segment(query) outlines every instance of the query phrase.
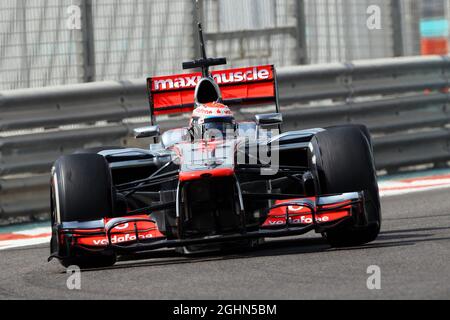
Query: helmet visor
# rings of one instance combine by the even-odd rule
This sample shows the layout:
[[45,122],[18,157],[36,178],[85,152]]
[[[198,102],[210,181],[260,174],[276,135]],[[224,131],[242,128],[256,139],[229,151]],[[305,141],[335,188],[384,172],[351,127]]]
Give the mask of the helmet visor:
[[207,119],[203,125],[203,137],[206,139],[225,139],[226,137],[234,135],[235,127],[234,121],[232,117],[225,117],[221,118],[217,118]]

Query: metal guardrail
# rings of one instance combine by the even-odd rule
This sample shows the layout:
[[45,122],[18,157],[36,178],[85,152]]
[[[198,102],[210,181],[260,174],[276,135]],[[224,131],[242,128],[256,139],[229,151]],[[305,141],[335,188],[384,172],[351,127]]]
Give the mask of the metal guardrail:
[[[278,69],[280,96],[285,122],[284,130],[329,126],[348,123],[366,123],[374,136],[374,145],[377,168],[392,171],[402,167],[424,164],[442,165],[450,160],[449,102],[450,58],[433,56],[357,61],[350,63],[291,67]],[[131,129],[142,124],[123,120],[142,116],[142,123],[148,119],[148,105],[145,81],[141,80],[115,81],[35,89],[28,89],[0,92],[0,219],[11,219],[36,217],[48,213],[48,182],[51,165],[56,158],[82,148],[106,145],[129,145]],[[186,119],[175,118],[168,121],[161,120],[162,129],[185,125]]]

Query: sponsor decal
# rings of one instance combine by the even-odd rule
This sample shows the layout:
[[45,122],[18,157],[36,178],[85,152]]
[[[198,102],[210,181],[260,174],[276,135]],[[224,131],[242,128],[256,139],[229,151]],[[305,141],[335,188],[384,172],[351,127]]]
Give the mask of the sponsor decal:
[[289,206],[288,208],[289,212],[298,212],[303,210],[305,208],[302,206]]
[[[248,82],[269,80],[273,78],[272,70],[270,66],[264,66],[260,67],[253,67],[212,72],[212,77],[219,86],[225,84],[236,84]],[[160,91],[178,89],[194,88],[201,79],[202,78],[200,73],[194,74],[159,77],[154,77],[152,83],[152,91]]]
[[[289,216],[289,224],[296,225],[309,225],[313,223],[313,217],[311,211],[308,207],[292,205],[284,207],[279,207],[271,210],[267,219],[263,225],[263,227],[277,226],[281,226],[286,225],[286,208]],[[316,223],[326,223],[336,221],[349,216],[349,210],[343,209],[335,212],[320,213],[320,212],[315,215]],[[276,204],[287,204],[294,201],[298,201],[302,199],[292,199],[288,200],[284,200],[276,201]],[[308,200],[315,201],[315,198],[308,198],[302,200]]]
[[[222,104],[218,103],[209,103],[200,106],[194,109],[192,116],[194,118],[199,118],[198,120],[198,124],[202,124],[204,123],[206,118],[210,118],[208,117],[211,116],[211,118],[216,117],[224,117],[233,116],[233,114],[230,109],[226,106]],[[192,118],[191,121],[192,123]]]
[[[160,232],[159,232],[155,223],[148,221],[139,221],[136,223],[138,231],[138,239],[136,238],[135,227],[135,222],[125,222],[116,226],[112,229],[111,240],[111,244],[117,244],[121,243],[134,242],[138,240],[142,241],[147,239],[164,237]],[[91,236],[87,235],[81,237],[77,239],[79,245],[96,246],[104,246],[108,245],[108,239],[106,235],[102,236]],[[149,217],[142,214],[142,216],[131,216],[128,218],[141,218],[145,219]],[[110,219],[105,219],[105,225]]]
[[[294,219],[290,218],[290,223],[297,224],[312,224],[313,222],[312,214],[308,216],[301,216],[300,218]],[[330,217],[326,215],[321,215],[323,216],[318,215],[315,220],[319,223],[325,223],[330,221]]]
[[[313,223],[312,215],[303,215],[301,216],[293,217],[289,217],[289,223],[292,224],[297,224],[308,225]],[[264,225],[265,226],[278,226],[285,225],[286,223],[286,217],[280,218],[269,217]],[[322,215],[318,214],[316,217],[316,221],[319,223],[325,223],[343,218],[340,215],[331,217],[327,215]],[[345,216],[347,215],[346,213]]]
[[[115,235],[111,237],[111,243],[113,244],[129,242],[136,241],[136,235],[134,234],[125,234],[123,235]],[[105,236],[105,238],[102,238],[90,239],[91,244],[97,246],[103,246],[108,245],[108,240]],[[139,234],[139,240],[144,240],[148,239],[153,238],[153,234],[151,233],[148,233],[144,234]]]
[[128,229],[129,227],[129,223],[126,223],[119,225],[114,228],[114,229],[121,230]]

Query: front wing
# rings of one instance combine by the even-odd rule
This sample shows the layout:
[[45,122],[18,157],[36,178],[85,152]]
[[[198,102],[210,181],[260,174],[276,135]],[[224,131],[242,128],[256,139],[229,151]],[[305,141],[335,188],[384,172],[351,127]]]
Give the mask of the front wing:
[[[94,253],[109,252],[124,253],[148,251],[163,248],[169,248],[218,243],[232,242],[246,239],[273,238],[301,235],[311,231],[321,233],[337,228],[351,220],[354,226],[367,226],[367,217],[364,208],[364,192],[356,192],[336,195],[294,199],[277,201],[268,211],[267,215],[257,231],[249,231],[243,226],[242,231],[237,233],[182,239],[168,239],[159,230],[157,224],[152,218],[152,213],[148,214],[83,222],[65,222],[56,226],[57,230],[58,241],[61,247],[65,248],[64,253],[70,255],[73,250]],[[55,253],[48,258],[64,258]]]

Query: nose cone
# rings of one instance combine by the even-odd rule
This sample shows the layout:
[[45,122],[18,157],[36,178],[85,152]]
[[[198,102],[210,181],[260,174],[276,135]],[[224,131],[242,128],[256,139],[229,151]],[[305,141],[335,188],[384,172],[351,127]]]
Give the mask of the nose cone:
[[204,178],[211,174],[213,177],[218,176],[226,176],[234,174],[236,146],[236,141],[232,140],[233,141],[218,141],[207,143],[203,142],[180,144],[176,146],[176,152],[180,157],[180,177],[182,176],[186,179],[197,179]]

